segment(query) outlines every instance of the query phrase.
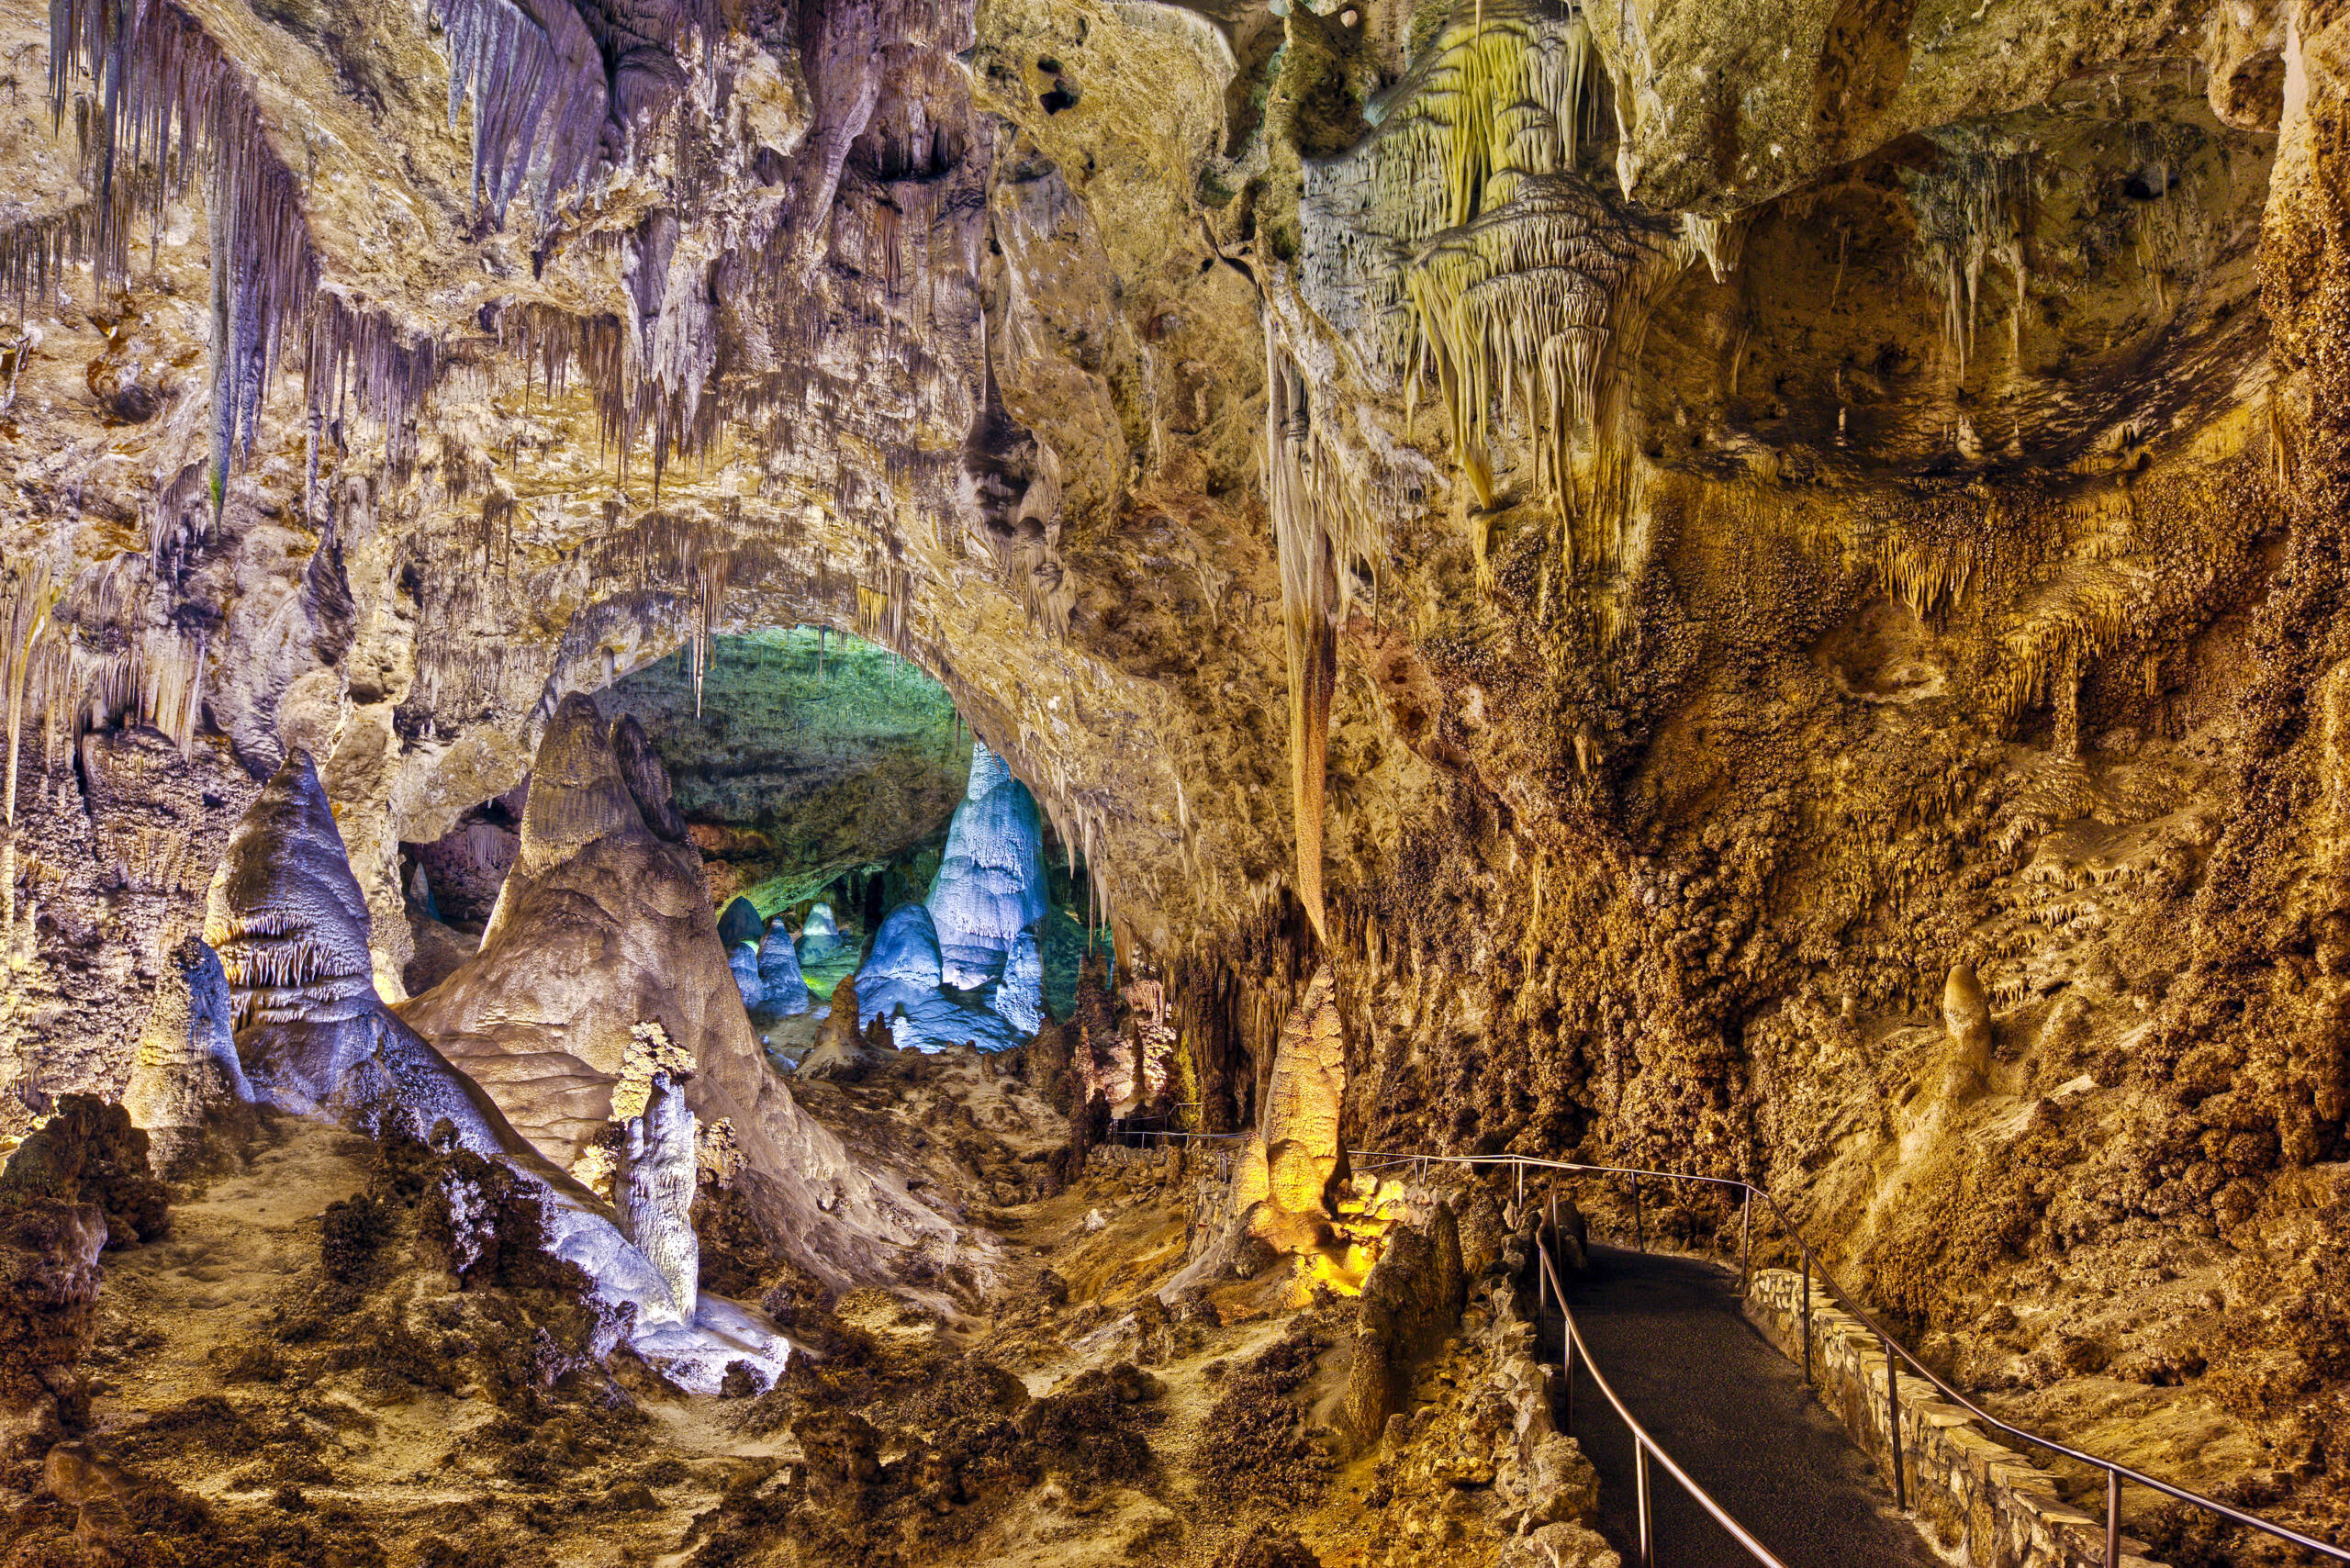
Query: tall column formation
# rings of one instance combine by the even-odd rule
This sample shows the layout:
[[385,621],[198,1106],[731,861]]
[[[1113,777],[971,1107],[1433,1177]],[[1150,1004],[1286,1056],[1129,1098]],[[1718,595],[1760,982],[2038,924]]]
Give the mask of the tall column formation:
[[983,744],[975,742],[966,797],[954,814],[943,861],[925,901],[937,932],[945,982],[958,989],[978,989],[999,978],[1020,935],[1041,922],[1046,911],[1041,823],[1035,801],[1004,763]]

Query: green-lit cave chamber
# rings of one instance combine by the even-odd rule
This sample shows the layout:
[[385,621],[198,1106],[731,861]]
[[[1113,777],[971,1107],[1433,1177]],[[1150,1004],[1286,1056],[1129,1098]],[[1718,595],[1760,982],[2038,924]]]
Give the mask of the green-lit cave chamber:
[[[1023,784],[975,738],[945,687],[912,662],[879,645],[822,627],[800,626],[712,637],[699,681],[690,645],[622,675],[592,697],[607,721],[634,720],[668,774],[675,805],[699,861],[712,914],[755,1032],[777,1064],[797,1066],[815,1047],[843,982],[862,976],[859,1034],[878,1042],[877,1017],[897,1045],[929,1049],[966,1042],[989,1050],[1020,1049],[1044,1022],[1077,1014],[1081,980],[1107,997],[1115,976],[1113,940],[1081,855],[1063,841]],[[473,808],[441,839],[399,846],[415,953],[402,978],[411,995],[430,990],[476,951],[518,851],[529,778]],[[957,921],[957,889],[976,875],[989,883],[975,913]]]

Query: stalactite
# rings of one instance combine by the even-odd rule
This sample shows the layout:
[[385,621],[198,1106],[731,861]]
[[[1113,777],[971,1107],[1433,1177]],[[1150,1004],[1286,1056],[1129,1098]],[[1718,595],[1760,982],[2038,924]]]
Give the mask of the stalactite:
[[502,221],[508,204],[534,172],[543,213],[582,183],[593,170],[610,110],[610,88],[600,46],[568,0],[549,0],[526,11],[509,0],[434,0],[432,14],[444,28],[451,62],[447,123],[454,132],[468,97],[473,105],[473,184],[475,197]]
[[132,216],[151,204],[156,182],[142,170],[134,177],[118,178],[111,195],[112,210],[101,220],[100,197],[90,196],[52,212],[16,223],[0,231],[0,291],[14,296],[19,320],[27,315],[29,302],[62,286],[67,267],[92,262],[103,233],[127,227]]
[[14,947],[17,844],[16,808],[25,695],[36,652],[48,632],[58,592],[50,586],[48,563],[39,560],[17,567],[10,576],[6,605],[6,645],[0,647],[0,684],[5,684],[6,722],[8,728],[5,811],[0,815],[0,949]]
[[1516,0],[1460,7],[1429,46],[1427,64],[1407,110],[1382,129],[1375,191],[1382,209],[1403,216],[1407,243],[1469,223],[1475,216],[1513,200],[1523,176],[1561,174],[1574,168],[1586,105],[1593,97],[1592,50],[1588,28],[1579,12],[1560,18]]
[[1943,304],[1942,336],[1962,378],[1973,356],[1985,263],[1995,260],[2009,270],[2018,296],[2011,328],[2020,343],[2021,310],[2027,277],[2023,243],[2031,186],[2031,153],[1964,128],[1949,128],[1933,135],[1943,154],[1939,169],[1904,174],[1919,241],[1915,261],[1921,274],[1941,292]]
[[161,646],[147,652],[135,671],[140,689],[137,707],[140,722],[161,731],[173,741],[184,758],[191,755],[195,726],[200,711],[207,634],[199,630],[192,651],[177,633],[164,632],[151,639]]
[[1337,572],[1331,538],[1315,500],[1312,465],[1312,402],[1302,373],[1267,318],[1266,475],[1281,582],[1290,701],[1290,741],[1298,896],[1317,933],[1326,937],[1323,894],[1323,825],[1329,715],[1336,685]]
[[[1415,342],[1428,349],[1459,459],[1480,507],[1491,508],[1496,497],[1490,455],[1494,408],[1516,410],[1533,445],[1536,473],[1565,521],[1602,521],[1608,532],[1591,541],[1595,548],[1612,546],[1622,498],[1621,404],[1612,370],[1628,361],[1658,287],[1697,252],[1612,209],[1579,181],[1531,183],[1518,200],[1434,241],[1404,274]],[[1578,487],[1577,455],[1587,447],[1592,471]],[[1407,409],[1416,393],[1416,375],[1407,382]]]

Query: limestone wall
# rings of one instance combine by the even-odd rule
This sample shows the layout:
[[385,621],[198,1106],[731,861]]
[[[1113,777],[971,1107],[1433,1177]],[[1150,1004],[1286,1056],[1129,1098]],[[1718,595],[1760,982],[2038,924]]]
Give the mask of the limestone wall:
[[[1939,1551],[1967,1568],[2103,1568],[2103,1515],[2092,1517],[2062,1502],[2053,1475],[1983,1433],[1965,1411],[1938,1397],[1931,1384],[1904,1371],[1900,1383],[1900,1442],[1911,1516]],[[1812,1383],[1816,1394],[1890,1482],[1886,1358],[1881,1340],[1816,1285],[1812,1292]],[[1784,1354],[1802,1357],[1801,1278],[1790,1270],[1763,1270],[1757,1272],[1746,1302],[1747,1315]],[[2155,1568],[2143,1543],[2124,1536],[2122,1568]]]

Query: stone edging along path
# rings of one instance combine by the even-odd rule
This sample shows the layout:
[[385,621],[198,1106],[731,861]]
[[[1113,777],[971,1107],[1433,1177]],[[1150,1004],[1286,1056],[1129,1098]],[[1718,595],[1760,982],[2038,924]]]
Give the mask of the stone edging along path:
[[[1967,1412],[1947,1402],[1926,1381],[1904,1372],[1899,1387],[1901,1450],[1915,1520],[1936,1550],[1966,1568],[2104,1568],[2103,1522],[2061,1501],[2054,1476],[1975,1428]],[[1811,1304],[1812,1382],[1817,1395],[1885,1474],[1890,1476],[1886,1360],[1875,1334],[1835,1306],[1829,1294],[1815,1285]],[[1802,1359],[1801,1280],[1795,1271],[1774,1269],[1756,1271],[1745,1305],[1746,1315],[1776,1348],[1795,1361]],[[2121,1568],[2157,1568],[2144,1543],[2124,1537]]]

